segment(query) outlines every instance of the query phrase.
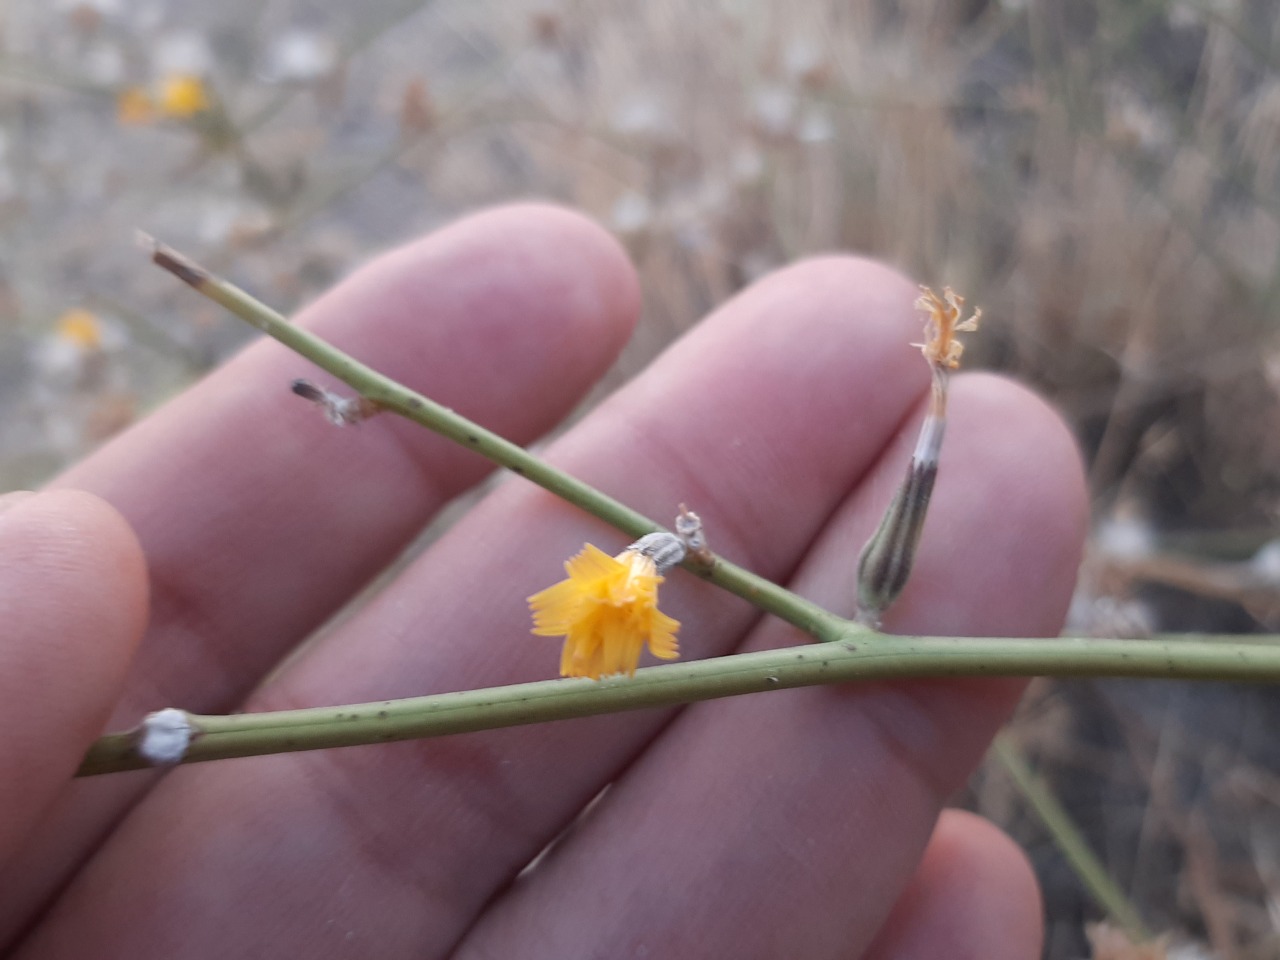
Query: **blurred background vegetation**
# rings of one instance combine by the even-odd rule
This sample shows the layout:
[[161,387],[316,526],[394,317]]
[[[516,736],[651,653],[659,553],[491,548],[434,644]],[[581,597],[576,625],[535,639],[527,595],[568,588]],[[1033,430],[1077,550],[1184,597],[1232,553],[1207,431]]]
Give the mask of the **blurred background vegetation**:
[[[1280,355],[1276,331],[1280,273],[1280,20],[1273,0],[900,0],[488,0],[223,0],[9,0],[0,11],[0,482],[7,488],[36,484],[221,361],[247,332],[148,266],[132,247],[135,228],[160,236],[286,312],[312,298],[373,253],[483,205],[535,195],[583,208],[614,230],[638,262],[646,295],[645,322],[610,380],[621,381],[709,309],[761,274],[809,253],[847,249],[882,257],[932,285],[952,284],[989,318],[967,358],[1036,384],[1074,424],[1089,465],[1096,524],[1069,630],[1135,636],[1159,630],[1265,632],[1280,625]],[[1280,704],[1271,692],[1239,687],[1038,682],[1011,732],[1151,926],[1179,938],[1171,956],[1280,957]],[[1088,957],[1083,925],[1100,915],[999,766],[988,766],[960,801],[997,819],[1033,852],[1047,893],[1050,958]]]

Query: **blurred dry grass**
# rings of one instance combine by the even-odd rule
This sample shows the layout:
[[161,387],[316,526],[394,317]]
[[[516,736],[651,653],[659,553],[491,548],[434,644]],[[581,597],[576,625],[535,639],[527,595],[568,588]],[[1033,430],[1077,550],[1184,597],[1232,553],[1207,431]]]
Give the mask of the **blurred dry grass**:
[[[972,356],[1037,384],[1073,421],[1088,459],[1099,527],[1074,617],[1080,631],[1255,630],[1276,623],[1279,444],[1277,308],[1280,279],[1280,19],[1269,0],[1103,2],[798,0],[485,2],[401,0],[359,6],[299,0],[226,3],[14,0],[0,12],[0,225],[0,483],[33,484],[226,356],[244,333],[140,265],[129,238],[137,226],[177,244],[285,310],[315,295],[369,254],[478,205],[535,194],[580,206],[613,227],[633,251],[647,292],[647,319],[613,380],[628,375],[708,309],[763,272],[811,252],[848,248],[885,258],[925,281],[960,288],[992,318]],[[1028,700],[1016,732],[1151,923],[1202,943],[1223,959],[1280,957],[1280,760],[1272,743],[1276,698],[1255,689],[1041,682]],[[1083,920],[1095,915],[996,770],[985,770],[966,800],[1004,823],[1035,853],[1048,895],[1051,958],[1085,955]],[[192,119],[124,127],[115,109],[122,90],[187,72],[204,78],[216,106]],[[65,320],[80,307],[101,325],[88,343]]]

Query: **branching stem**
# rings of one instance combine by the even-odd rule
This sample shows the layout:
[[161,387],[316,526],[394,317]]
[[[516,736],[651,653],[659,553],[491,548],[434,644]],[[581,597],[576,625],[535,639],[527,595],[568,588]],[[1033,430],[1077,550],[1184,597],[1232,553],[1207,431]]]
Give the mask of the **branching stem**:
[[[215,302],[355,389],[358,393],[381,408],[400,415],[469,448],[617,528],[634,539],[665,528],[631,508],[549,464],[506,439],[381,374],[292,323],[282,315],[173,250],[147,237],[145,242],[155,262]],[[692,572],[740,596],[761,609],[795,625],[817,640],[828,640],[849,627],[847,622],[813,603],[720,557],[711,566],[693,557],[683,565]]]
[[[643,669],[631,678],[553,680],[378,703],[229,716],[189,716],[197,732],[182,763],[436,736],[697,701],[808,685],[915,677],[1102,676],[1280,682],[1280,638],[1167,637],[1140,640],[884,637],[723,559],[692,558],[685,567],[799,628],[813,639],[829,642]],[[370,369],[174,251],[148,238],[144,241],[154,261],[214,301],[355,389],[366,401],[432,429],[555,494],[635,538],[662,529],[660,525],[486,429]],[[136,750],[136,732],[107,735],[92,746],[78,774],[84,776],[147,766]]]

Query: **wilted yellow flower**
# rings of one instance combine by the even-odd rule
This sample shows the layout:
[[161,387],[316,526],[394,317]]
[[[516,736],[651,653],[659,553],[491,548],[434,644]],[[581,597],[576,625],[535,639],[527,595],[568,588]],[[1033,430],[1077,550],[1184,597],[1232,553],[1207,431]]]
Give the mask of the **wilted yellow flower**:
[[175,74],[164,79],[160,87],[158,102],[160,112],[167,117],[178,119],[187,119],[210,108],[210,100],[203,83],[198,76],[187,74]]
[[614,674],[634,675],[644,644],[659,659],[677,659],[677,621],[657,609],[657,588],[664,578],[658,574],[654,560],[631,548],[613,558],[589,543],[582,551],[564,564],[568,578],[528,598],[536,636],[565,636],[560,672],[562,676],[598,678]]
[[123,125],[144,125],[154,122],[156,118],[156,109],[152,97],[144,88],[134,86],[127,88],[121,92],[117,98],[117,121]]
[[102,330],[100,321],[93,313],[82,308],[76,308],[67,311],[60,316],[55,325],[55,337],[85,351],[91,351],[100,348],[102,344]]
[[925,343],[914,343],[910,345],[919,347],[926,358],[935,368],[958,369],[964,346],[956,337],[957,332],[977,331],[981,309],[975,309],[971,317],[966,320],[959,320],[966,300],[958,295],[949,287],[945,287],[941,298],[929,287],[921,286],[922,294],[915,303],[916,308],[926,312]]

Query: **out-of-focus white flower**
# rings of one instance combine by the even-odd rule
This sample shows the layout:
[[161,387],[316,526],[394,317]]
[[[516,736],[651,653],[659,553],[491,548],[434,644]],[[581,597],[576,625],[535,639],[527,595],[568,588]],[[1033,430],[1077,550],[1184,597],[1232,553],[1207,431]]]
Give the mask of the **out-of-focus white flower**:
[[1165,960],[1215,960],[1215,956],[1206,945],[1197,942],[1187,941],[1175,942],[1169,946],[1165,955]]
[[212,70],[214,58],[207,40],[199,33],[192,31],[174,31],[161,35],[155,42],[152,67],[156,76],[184,75],[204,77]]
[[752,96],[752,106],[755,119],[763,131],[774,136],[782,136],[789,132],[794,121],[797,108],[797,100],[793,91],[779,84],[765,84],[758,88]]
[[266,65],[263,72],[265,78],[272,82],[306,82],[321,78],[333,72],[338,62],[338,51],[336,43],[328,36],[312,30],[296,29],[283,33],[272,42],[267,54]]
[[1272,540],[1265,544],[1254,554],[1249,563],[1250,570],[1261,580],[1280,585],[1280,539]]
[[671,136],[674,132],[674,123],[670,109],[653,93],[637,93],[620,103],[610,118],[610,124],[616,132],[629,136],[659,139]]
[[619,197],[613,206],[610,217],[611,223],[615,231],[623,235],[640,233],[651,225],[654,213],[651,203],[647,197],[635,190],[628,190]]
[[77,10],[86,9],[105,17],[112,16],[120,12],[121,6],[120,0],[56,0],[55,9],[60,13],[72,13]]
[[823,50],[815,38],[803,35],[790,37],[785,46],[782,59],[783,70],[789,79],[799,82],[810,81],[821,73],[825,65],[825,58]]
[[65,312],[54,322],[52,331],[33,344],[31,350],[31,364],[42,386],[56,392],[69,390],[77,384],[93,359],[109,348],[119,346],[122,338],[119,331],[110,328],[95,314],[82,308],[73,308]]
[[1126,86],[1117,86],[1108,91],[1105,117],[1108,137],[1114,142],[1135,146],[1147,151],[1152,151],[1172,145],[1175,135],[1173,125],[1167,116],[1161,114],[1155,104]]
[[1154,551],[1156,546],[1154,533],[1148,524],[1141,520],[1113,517],[1105,519],[1098,524],[1094,532],[1095,544],[1104,555],[1119,559],[1135,559],[1150,556]]
[[804,111],[797,135],[799,140],[806,143],[821,143],[831,141],[835,136],[834,126],[826,110],[817,106],[812,106]]
[[97,42],[92,44],[80,59],[80,68],[86,78],[97,84],[108,87],[116,86],[123,82],[125,75],[125,61],[122,50],[115,43]]
[[730,175],[732,182],[739,186],[749,186],[759,182],[765,173],[765,160],[760,150],[751,145],[743,145],[734,151],[730,160]]
[[1156,614],[1149,604],[1137,599],[1095,595],[1090,589],[1082,587],[1073,596],[1066,620],[1065,635],[1072,636],[1113,637],[1124,638],[1148,638],[1158,630],[1158,620]]
[[1175,0],[1168,8],[1167,19],[1170,26],[1176,29],[1184,29],[1189,30],[1202,28],[1214,19],[1222,19],[1233,23],[1240,15],[1239,4],[1234,0],[1195,0],[1191,2]]

